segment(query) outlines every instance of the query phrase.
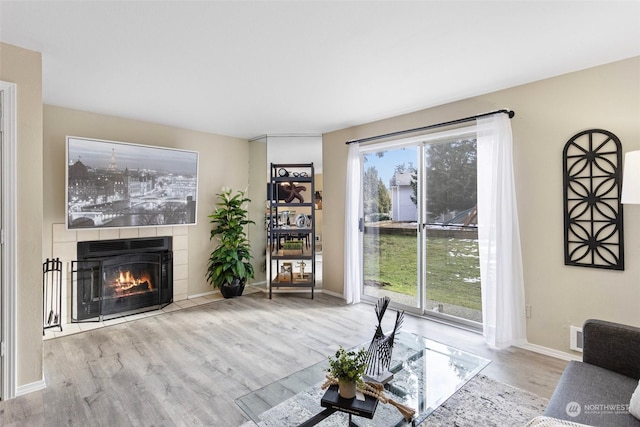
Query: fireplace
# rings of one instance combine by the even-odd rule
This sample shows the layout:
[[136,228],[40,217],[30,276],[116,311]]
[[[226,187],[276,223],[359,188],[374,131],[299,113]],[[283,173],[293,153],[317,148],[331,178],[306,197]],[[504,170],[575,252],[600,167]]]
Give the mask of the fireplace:
[[172,237],[158,237],[77,242],[77,261],[72,261],[72,322],[104,320],[161,308],[172,302],[173,296],[173,278]]

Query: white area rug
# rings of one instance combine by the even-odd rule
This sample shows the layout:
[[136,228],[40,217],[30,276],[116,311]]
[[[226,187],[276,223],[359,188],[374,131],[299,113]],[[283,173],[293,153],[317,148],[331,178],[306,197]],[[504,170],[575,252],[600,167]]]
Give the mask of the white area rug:
[[426,426],[487,427],[494,426],[498,427],[517,426],[523,426],[534,417],[542,415],[548,403],[548,400],[523,390],[495,381],[480,374],[469,382],[428,417],[420,427]]
[[[425,427],[449,426],[462,427],[493,427],[524,426],[529,420],[543,413],[548,401],[536,395],[493,380],[478,374],[427,418],[420,426]],[[257,425],[261,427],[294,427],[319,412],[319,401],[324,392],[316,388],[302,395],[288,400],[262,414],[261,420]],[[344,427],[348,422],[345,414],[335,413],[318,425],[320,427]],[[396,410],[388,405],[379,405],[375,417],[381,416],[380,411],[392,413]],[[358,424],[363,427],[371,425],[371,420],[356,417]],[[255,423],[249,421],[240,427],[255,427]]]

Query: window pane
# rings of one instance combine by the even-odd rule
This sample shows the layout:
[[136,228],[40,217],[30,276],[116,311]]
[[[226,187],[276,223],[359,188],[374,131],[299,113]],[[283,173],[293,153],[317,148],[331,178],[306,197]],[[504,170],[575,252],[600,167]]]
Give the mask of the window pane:
[[411,147],[382,151],[364,155],[363,199],[364,229],[363,257],[364,283],[363,294],[377,298],[388,295],[393,302],[412,307],[420,307],[420,300],[418,270],[418,238],[417,225],[418,213],[415,187],[416,181],[416,165],[420,146]]
[[449,315],[478,322],[482,322],[479,260],[477,234],[477,217],[476,202],[477,196],[476,139],[466,139],[426,146],[425,154],[426,215],[427,223],[425,229],[427,238],[426,249],[427,276],[426,281],[426,310]]

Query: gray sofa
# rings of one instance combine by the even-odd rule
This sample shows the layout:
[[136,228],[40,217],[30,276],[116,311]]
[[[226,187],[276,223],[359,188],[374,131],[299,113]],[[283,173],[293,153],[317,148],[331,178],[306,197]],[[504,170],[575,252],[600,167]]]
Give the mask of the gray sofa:
[[545,416],[596,426],[631,426],[640,427],[640,421],[628,413],[628,405],[640,378],[640,328],[598,320],[587,320],[583,326],[583,362],[571,361],[564,371],[545,411]]

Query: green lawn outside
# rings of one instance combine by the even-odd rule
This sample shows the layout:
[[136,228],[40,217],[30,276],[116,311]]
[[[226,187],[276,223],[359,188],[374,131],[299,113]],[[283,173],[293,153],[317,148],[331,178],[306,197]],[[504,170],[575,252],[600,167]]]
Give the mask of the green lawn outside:
[[[477,239],[450,237],[428,237],[427,242],[427,299],[481,311],[480,276]],[[379,234],[368,232],[364,234],[364,283],[386,283],[385,290],[415,296],[417,279],[417,241],[416,236],[397,234]]]

